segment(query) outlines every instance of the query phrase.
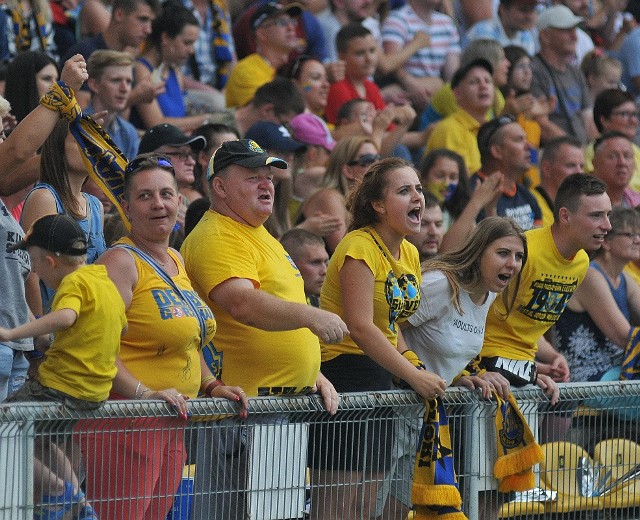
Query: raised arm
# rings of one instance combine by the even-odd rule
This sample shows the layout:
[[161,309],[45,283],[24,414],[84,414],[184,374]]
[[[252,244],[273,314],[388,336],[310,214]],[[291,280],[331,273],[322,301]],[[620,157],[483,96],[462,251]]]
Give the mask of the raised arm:
[[[0,183],[12,182],[13,170],[18,166],[32,157],[42,145],[58,121],[60,116],[58,112],[39,105],[18,124],[5,141],[0,144]],[[88,77],[86,70],[86,64],[83,57],[79,54],[74,56],[65,62],[61,75],[61,80],[74,91],[77,91]]]

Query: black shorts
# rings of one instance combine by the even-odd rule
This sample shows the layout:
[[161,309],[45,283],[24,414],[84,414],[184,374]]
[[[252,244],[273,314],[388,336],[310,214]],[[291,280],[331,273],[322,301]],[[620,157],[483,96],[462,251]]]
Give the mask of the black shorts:
[[[389,468],[393,443],[394,415],[391,407],[376,408],[373,410],[357,410],[340,412],[334,416],[315,424],[310,428],[309,457],[311,467],[318,469],[330,469],[347,471],[358,470],[381,472]],[[339,393],[375,391],[385,391],[393,389],[391,381],[391,374],[366,355],[342,354],[331,360],[321,364],[321,371],[332,383]]]

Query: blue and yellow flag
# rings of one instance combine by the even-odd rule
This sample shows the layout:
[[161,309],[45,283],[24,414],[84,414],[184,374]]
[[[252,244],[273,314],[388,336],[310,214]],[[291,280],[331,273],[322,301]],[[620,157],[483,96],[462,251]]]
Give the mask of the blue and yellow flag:
[[127,230],[131,229],[130,224],[122,208],[122,204],[124,188],[124,174],[128,161],[126,157],[100,125],[88,115],[83,115],[70,123],[70,131],[80,146],[84,164],[91,178],[107,196],[117,209]]
[[636,380],[640,379],[640,327],[633,327],[630,331],[628,341],[625,350],[624,359],[620,376],[620,380]]

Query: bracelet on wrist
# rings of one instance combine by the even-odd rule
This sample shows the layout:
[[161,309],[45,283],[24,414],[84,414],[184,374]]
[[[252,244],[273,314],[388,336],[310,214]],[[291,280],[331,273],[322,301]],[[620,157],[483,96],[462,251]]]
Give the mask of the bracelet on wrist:
[[201,382],[200,389],[201,391],[206,388],[207,384],[208,383],[217,379],[213,374],[202,379]]
[[207,384],[207,385],[203,391],[203,394],[207,397],[212,397],[212,394],[215,389],[216,388],[220,386],[224,386],[224,383],[220,380],[216,379]]

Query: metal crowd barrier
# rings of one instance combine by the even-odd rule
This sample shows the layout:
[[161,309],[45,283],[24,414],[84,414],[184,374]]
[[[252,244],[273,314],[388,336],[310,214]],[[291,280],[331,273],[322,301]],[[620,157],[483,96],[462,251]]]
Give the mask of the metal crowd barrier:
[[[96,412],[76,412],[54,404],[26,404],[0,405],[0,520],[31,520],[44,509],[64,520],[79,519],[83,505],[91,504],[100,520],[246,520],[344,520],[359,519],[405,520],[409,512],[412,471],[424,407],[416,394],[406,391],[342,394],[338,413],[330,418],[317,396],[251,399],[249,420],[238,421],[236,404],[223,400],[194,400],[189,403],[190,417],[182,421],[163,401],[111,401]],[[495,401],[487,401],[466,390],[449,389],[446,394],[454,460],[465,512],[469,519],[527,518],[536,519],[640,519],[640,382],[561,384],[561,401],[553,407],[536,387],[513,390],[520,407],[545,454],[545,461],[534,468],[536,486],[545,491],[515,494],[499,493],[492,473],[496,454]],[[73,500],[55,502],[65,482],[72,482]],[[79,488],[86,498],[77,498]]]

